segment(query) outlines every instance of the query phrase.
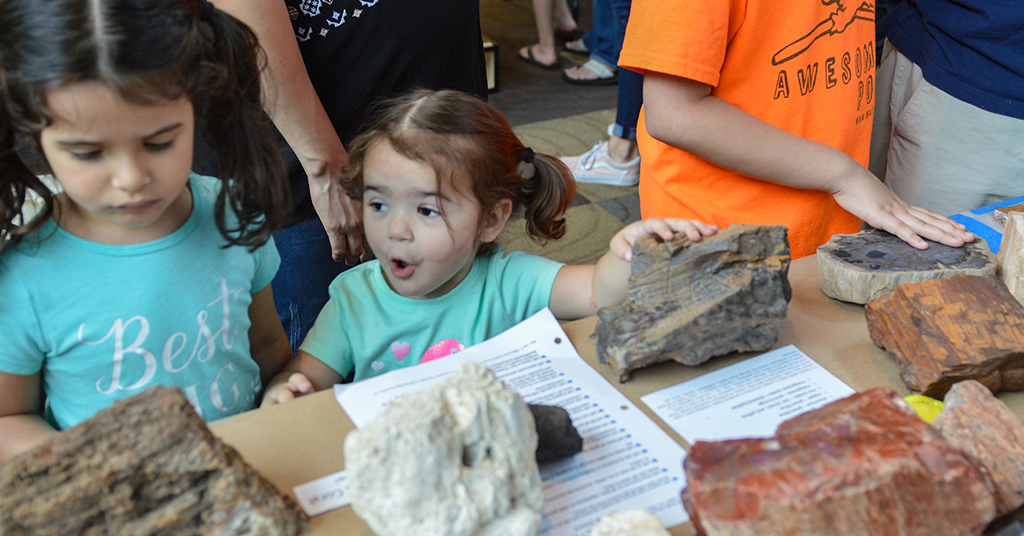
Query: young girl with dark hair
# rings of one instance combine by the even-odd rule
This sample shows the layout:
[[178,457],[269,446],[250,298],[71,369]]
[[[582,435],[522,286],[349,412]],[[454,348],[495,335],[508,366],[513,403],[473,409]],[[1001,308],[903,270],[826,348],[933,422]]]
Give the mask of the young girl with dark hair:
[[557,158],[536,153],[522,144],[503,115],[485,102],[461,92],[419,90],[384,103],[366,131],[349,146],[353,172],[347,191],[362,200],[366,240],[377,259],[346,271],[331,284],[330,299],[294,358],[270,384],[263,404],[284,402],[302,394],[329,387],[353,372],[356,380],[442,357],[486,340],[548,306],[560,320],[593,315],[598,308],[621,303],[626,297],[632,245],[638,238],[656,236],[669,241],[678,231],[695,241],[715,233],[717,228],[688,220],[645,220],[628,225],[612,238],[610,251],[595,265],[568,266],[523,252],[504,253],[495,241],[511,215],[522,213],[530,236],[540,240],[559,238],[565,233],[564,213],[576,192],[570,171]]
[[[277,154],[260,101],[261,52],[250,29],[204,0],[6,0],[0,3],[0,236],[0,334],[0,461],[33,445],[58,430],[73,426],[117,400],[155,385],[178,386],[206,421],[252,409],[262,387],[292,355],[274,308],[270,283],[280,261],[270,237],[288,204]],[[217,155],[224,180],[191,174],[196,118],[205,119],[203,135]],[[52,175],[55,188],[49,188],[36,174]]]

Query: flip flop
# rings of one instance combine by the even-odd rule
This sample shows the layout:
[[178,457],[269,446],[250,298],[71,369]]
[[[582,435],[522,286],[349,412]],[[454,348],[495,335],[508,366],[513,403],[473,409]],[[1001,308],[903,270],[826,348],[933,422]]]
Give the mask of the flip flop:
[[[578,40],[567,41],[565,44],[564,49],[568,52],[576,54],[585,55],[589,55],[589,51],[586,46],[581,40],[577,39]],[[579,43],[579,48],[573,48],[569,46],[573,43]]]
[[617,84],[618,80],[617,72],[610,69],[602,63],[593,59],[589,59],[579,67],[585,67],[596,75],[597,79],[578,79],[570,77],[565,70],[562,73],[562,78],[568,83],[576,85],[588,86],[611,85]]
[[519,51],[516,56],[521,60],[525,62],[536,66],[546,70],[556,70],[561,69],[562,65],[560,61],[558,60],[550,64],[544,63],[536,59],[533,54],[532,45],[526,46],[527,55],[523,56]]

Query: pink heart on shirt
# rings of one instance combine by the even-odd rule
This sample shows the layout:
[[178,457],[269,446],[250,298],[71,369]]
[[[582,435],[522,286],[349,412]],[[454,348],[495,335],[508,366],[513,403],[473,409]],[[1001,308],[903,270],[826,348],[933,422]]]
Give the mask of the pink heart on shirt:
[[397,341],[393,341],[390,345],[390,349],[399,362],[403,359],[408,355],[411,350],[411,344],[407,342],[401,343]]

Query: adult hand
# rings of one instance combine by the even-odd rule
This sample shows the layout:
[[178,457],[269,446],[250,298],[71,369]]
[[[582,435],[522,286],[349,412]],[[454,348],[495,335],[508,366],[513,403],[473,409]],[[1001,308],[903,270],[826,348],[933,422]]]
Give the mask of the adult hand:
[[921,237],[953,247],[959,247],[974,240],[975,236],[966,230],[965,226],[935,212],[906,203],[866,169],[861,168],[853,179],[844,181],[834,196],[837,203],[872,227],[884,230],[898,237],[918,249],[927,249],[928,245]]
[[341,184],[339,176],[329,179],[316,179],[311,176],[309,182],[311,201],[329,237],[332,249],[332,257],[339,262],[344,261],[351,266],[370,258],[369,249],[364,247],[362,221],[362,204],[348,196]]

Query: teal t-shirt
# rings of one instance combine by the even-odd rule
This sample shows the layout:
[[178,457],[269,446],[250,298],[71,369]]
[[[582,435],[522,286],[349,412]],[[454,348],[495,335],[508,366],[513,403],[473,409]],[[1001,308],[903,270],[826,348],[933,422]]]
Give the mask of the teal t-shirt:
[[258,364],[250,356],[248,335],[251,294],[265,287],[275,275],[281,260],[272,241],[253,252],[243,247],[227,247],[214,222],[214,200],[221,181],[192,174],[189,183],[193,197],[193,211],[185,223],[172,234],[154,241],[126,246],[100,244],[76,237],[51,222],[15,247],[0,254],[0,371],[23,376],[42,371],[48,421],[60,430],[71,427],[118,400],[157,385],[179,387],[204,419],[213,420],[251,409],[261,388]]
[[354,369],[354,379],[358,380],[445,356],[493,337],[548,306],[555,277],[562,265],[554,261],[520,252],[509,253],[496,252],[476,257],[468,275],[457,287],[443,296],[433,299],[412,299],[397,294],[388,286],[378,260],[359,265],[339,275],[329,287],[330,298],[299,349],[312,355],[345,377]]

